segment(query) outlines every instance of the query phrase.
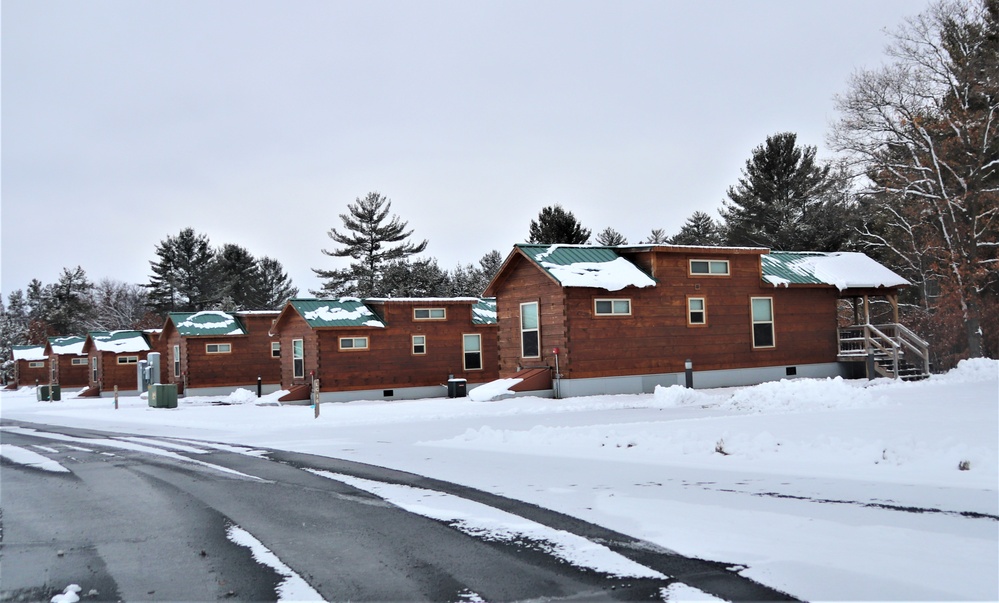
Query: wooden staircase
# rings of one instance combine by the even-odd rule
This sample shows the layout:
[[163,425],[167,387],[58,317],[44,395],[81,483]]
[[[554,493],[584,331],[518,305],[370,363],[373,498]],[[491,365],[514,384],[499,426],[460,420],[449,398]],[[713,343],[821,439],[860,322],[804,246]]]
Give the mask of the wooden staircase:
[[930,374],[929,344],[903,325],[893,323],[881,325],[866,324],[840,328],[838,332],[838,361],[869,362],[868,366],[876,374],[868,374],[869,379],[878,375],[892,379],[915,380],[927,378]]

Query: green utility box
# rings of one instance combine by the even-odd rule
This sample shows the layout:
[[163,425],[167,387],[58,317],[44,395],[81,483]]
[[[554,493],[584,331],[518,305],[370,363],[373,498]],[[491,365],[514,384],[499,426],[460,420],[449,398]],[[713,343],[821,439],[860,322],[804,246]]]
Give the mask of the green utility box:
[[155,408],[176,408],[178,397],[176,384],[151,384],[148,390],[148,406]]
[[50,391],[50,387],[47,385],[38,385],[36,388],[37,401],[49,401]]
[[61,389],[60,385],[50,385],[50,401],[61,401]]

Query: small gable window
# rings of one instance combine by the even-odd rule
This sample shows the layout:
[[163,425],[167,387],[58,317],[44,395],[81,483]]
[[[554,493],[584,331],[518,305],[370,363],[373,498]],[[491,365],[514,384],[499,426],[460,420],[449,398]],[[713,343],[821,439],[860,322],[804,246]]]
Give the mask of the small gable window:
[[690,260],[690,275],[729,275],[729,262],[726,260]]
[[86,366],[87,364],[87,359],[85,358],[73,358],[71,364],[74,366]]
[[631,315],[631,303],[629,299],[597,299],[595,302],[595,315]]
[[43,368],[44,366],[44,362],[40,361],[30,361],[28,364],[29,368]]
[[271,342],[271,356],[278,359],[281,355],[281,346],[280,342]]
[[116,358],[118,364],[138,364],[138,356],[120,356]]
[[446,308],[418,308],[414,310],[414,320],[442,320],[446,319]]
[[225,343],[221,344],[206,344],[206,352],[210,354],[231,353],[231,344]]
[[364,350],[368,349],[368,337],[346,337],[339,339],[339,346],[341,350]]

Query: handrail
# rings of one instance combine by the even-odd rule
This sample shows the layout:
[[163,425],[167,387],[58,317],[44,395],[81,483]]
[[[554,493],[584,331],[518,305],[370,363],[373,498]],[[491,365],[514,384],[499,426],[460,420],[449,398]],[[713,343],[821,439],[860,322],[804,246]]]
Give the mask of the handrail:
[[[894,370],[890,371],[896,379],[899,375],[899,355],[907,351],[922,361],[922,369],[925,374],[929,374],[929,343],[901,324],[893,323],[880,325],[865,324],[839,328],[837,332],[838,344],[841,356],[857,356],[878,353],[892,357]],[[849,335],[851,331],[857,336],[844,338],[843,335]],[[864,348],[859,348],[862,340]],[[864,335],[860,338],[861,330]]]

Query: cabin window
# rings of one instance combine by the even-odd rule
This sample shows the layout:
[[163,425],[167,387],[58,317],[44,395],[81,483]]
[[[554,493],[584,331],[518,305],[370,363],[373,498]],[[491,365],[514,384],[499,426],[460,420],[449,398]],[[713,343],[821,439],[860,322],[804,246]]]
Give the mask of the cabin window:
[[231,344],[225,343],[218,344],[206,344],[206,351],[208,354],[231,353]]
[[44,366],[44,362],[40,361],[31,361],[27,364],[29,368],[43,368]]
[[422,335],[413,335],[412,338],[412,353],[415,355],[422,355],[426,354],[426,336]]
[[174,377],[180,377],[181,373],[181,368],[180,345],[173,345],[173,373]]
[[87,359],[85,358],[73,358],[71,362],[72,366],[86,366],[87,364]]
[[729,275],[729,262],[726,260],[690,260],[689,269],[691,275]]
[[281,346],[280,342],[271,342],[271,356],[277,358],[281,357]]
[[521,317],[521,326],[522,358],[540,358],[539,308],[538,302],[520,303]]
[[366,350],[368,347],[368,337],[345,337],[339,339],[339,344],[340,350]]
[[96,355],[91,358],[92,376],[92,381],[97,384],[98,381],[98,359]]
[[305,374],[304,367],[304,340],[300,339],[293,339],[292,344],[293,370],[293,377],[298,378],[304,378]]
[[118,364],[138,364],[138,356],[120,356],[116,358]]
[[772,298],[751,298],[752,327],[753,333],[753,348],[768,348],[775,347],[774,327]]
[[483,367],[482,362],[481,339],[481,335],[477,334],[463,334],[464,368],[466,371],[471,370],[481,370]]
[[629,299],[597,299],[595,302],[595,314],[599,316],[606,315],[631,315],[631,303]]
[[695,326],[706,325],[706,299],[702,297],[687,297],[688,321],[688,325]]
[[414,320],[442,320],[446,319],[446,308],[418,308],[414,310]]

